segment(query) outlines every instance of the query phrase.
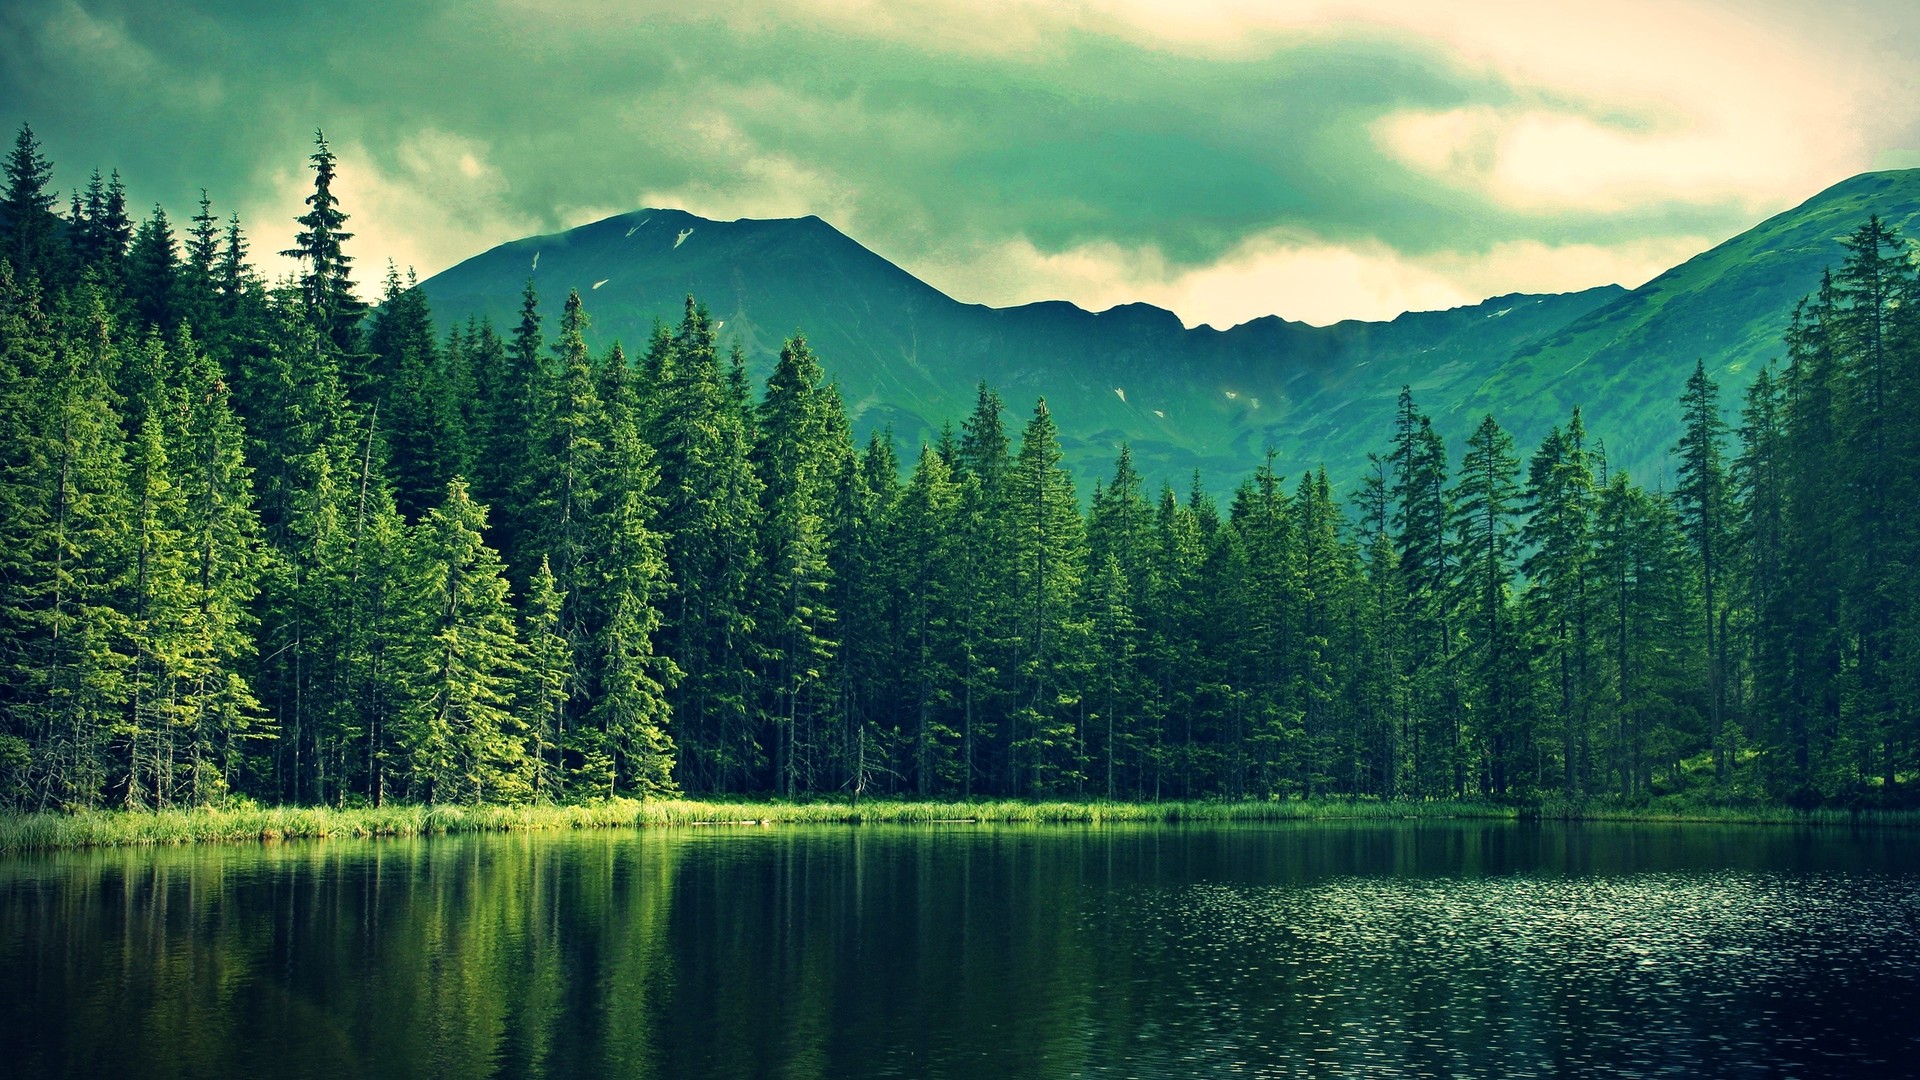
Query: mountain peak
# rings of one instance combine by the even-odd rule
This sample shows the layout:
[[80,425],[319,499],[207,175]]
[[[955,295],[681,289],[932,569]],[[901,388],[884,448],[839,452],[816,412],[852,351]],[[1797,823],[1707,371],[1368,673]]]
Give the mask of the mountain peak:
[[655,319],[676,322],[686,295],[697,296],[763,375],[788,334],[804,329],[862,433],[889,426],[910,445],[967,415],[979,380],[998,386],[1013,415],[1044,393],[1060,425],[1067,458],[1086,488],[1108,473],[1118,442],[1129,441],[1143,474],[1182,485],[1197,467],[1216,486],[1231,485],[1271,447],[1290,473],[1321,464],[1350,474],[1386,442],[1400,386],[1411,385],[1421,409],[1453,425],[1490,410],[1523,447],[1580,405],[1615,467],[1637,472],[1664,467],[1682,385],[1699,357],[1729,392],[1776,355],[1792,306],[1843,253],[1836,243],[1873,213],[1910,234],[1920,224],[1920,168],[1854,176],[1634,289],[1608,285],[1568,294],[1513,293],[1443,311],[1405,313],[1388,322],[1348,321],[1320,328],[1267,315],[1225,330],[1184,327],[1174,312],[1135,301],[1092,312],[1061,299],[1003,308],[958,303],[815,216],[717,221],[672,208],[651,208],[495,248],[422,283],[438,312],[513,321],[532,258],[538,292],[549,298],[578,288],[589,304],[595,346],[644,340]]

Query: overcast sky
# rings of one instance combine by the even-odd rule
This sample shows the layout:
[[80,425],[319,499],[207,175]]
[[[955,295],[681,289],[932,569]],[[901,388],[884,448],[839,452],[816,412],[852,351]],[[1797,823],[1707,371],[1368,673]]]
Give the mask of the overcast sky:
[[285,245],[311,178],[304,165],[316,126],[333,142],[363,281],[378,278],[389,258],[426,276],[494,244],[648,206],[718,217],[817,215],[960,300],[999,304],[1063,297],[1094,309],[1141,299],[1220,327],[1269,313],[1320,323],[1460,304],[1511,291],[1556,291],[1646,278],[1861,170],[1920,166],[1920,4],[1617,3],[1576,13],[1548,3],[1265,3],[1248,0],[914,0],[910,3],[575,0],[292,4],[84,0],[0,0],[0,124],[32,123],[66,192],[95,168],[120,170],[137,205],[188,217],[203,186],[221,214],[237,208],[260,254]]

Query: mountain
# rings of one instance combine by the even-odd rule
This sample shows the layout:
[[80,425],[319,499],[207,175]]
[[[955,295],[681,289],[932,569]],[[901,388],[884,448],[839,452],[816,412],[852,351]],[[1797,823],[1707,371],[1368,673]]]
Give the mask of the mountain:
[[530,275],[549,314],[577,288],[592,319],[590,341],[641,346],[656,318],[674,324],[689,293],[709,307],[724,342],[737,341],[763,376],[785,337],[802,330],[841,389],[859,434],[891,424],[907,459],[945,423],[966,416],[982,379],[1001,391],[1015,431],[1044,394],[1084,493],[1109,472],[1118,444],[1128,441],[1145,476],[1183,488],[1195,468],[1215,491],[1231,487],[1271,448],[1290,475],[1323,464],[1342,484],[1358,478],[1368,452],[1385,450],[1399,388],[1408,383],[1456,452],[1483,412],[1493,411],[1525,452],[1578,403],[1615,464],[1649,480],[1658,475],[1677,430],[1677,399],[1696,358],[1704,358],[1735,406],[1734,389],[1775,354],[1795,300],[1816,288],[1822,268],[1840,261],[1839,240],[1874,212],[1908,232],[1920,213],[1920,170],[1862,174],[1630,291],[1611,285],[1568,294],[1504,296],[1456,309],[1316,327],[1267,316],[1229,329],[1185,328],[1173,313],[1140,303],[1094,313],[1058,300],[1001,309],[955,301],[816,218],[719,222],[667,209],[644,210],[496,247],[427,280],[422,285],[443,324],[477,314],[511,327]]

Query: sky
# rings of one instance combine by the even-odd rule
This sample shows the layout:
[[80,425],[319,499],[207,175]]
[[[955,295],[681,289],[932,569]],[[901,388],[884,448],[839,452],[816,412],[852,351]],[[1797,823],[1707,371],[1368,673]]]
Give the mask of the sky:
[[312,183],[306,159],[321,128],[340,159],[337,186],[363,281],[377,281],[389,260],[424,277],[499,243],[649,206],[719,218],[817,216],[959,300],[1000,305],[1064,298],[1094,310],[1141,300],[1221,328],[1270,313],[1318,324],[1453,306],[1511,292],[1556,292],[1612,283],[1631,287],[1858,172],[1920,165],[1920,4],[1672,1],[1599,5],[1215,0],[781,0],[539,0],[306,3],[0,0],[0,124],[32,124],[64,196],[94,169],[119,170],[137,207],[162,204],[177,223],[193,214],[203,187],[220,215],[237,210],[270,277]]

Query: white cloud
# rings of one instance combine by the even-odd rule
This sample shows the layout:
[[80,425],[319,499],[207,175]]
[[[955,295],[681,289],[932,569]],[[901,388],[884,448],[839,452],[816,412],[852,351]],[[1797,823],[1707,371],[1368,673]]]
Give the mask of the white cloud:
[[[353,235],[345,249],[356,261],[361,294],[375,298],[389,260],[403,273],[412,267],[424,278],[501,242],[539,231],[540,222],[510,208],[507,177],[491,163],[488,147],[480,140],[427,128],[409,136],[379,155],[355,140],[332,143],[337,172],[334,190],[349,218],[346,227]],[[305,200],[314,190],[311,169],[280,168],[271,175],[272,196],[240,211],[255,234],[278,236],[274,227],[306,212]],[[259,243],[253,258],[269,278],[293,272],[293,263]],[[596,207],[583,212],[601,217],[617,211],[599,213]]]
[[1103,11],[1139,43],[1229,55],[1332,36],[1382,36],[1421,44],[1455,67],[1491,75],[1511,87],[1517,101],[1509,107],[1401,111],[1377,121],[1375,140],[1398,161],[1435,179],[1522,210],[1624,213],[1654,202],[1740,205],[1755,214],[1776,211],[1877,162],[1874,134],[1920,120],[1920,103],[1889,91],[1886,60],[1818,21],[1747,5],[1638,0],[1583,6],[1504,0],[1411,4],[1396,0],[1088,0],[1083,9]]

